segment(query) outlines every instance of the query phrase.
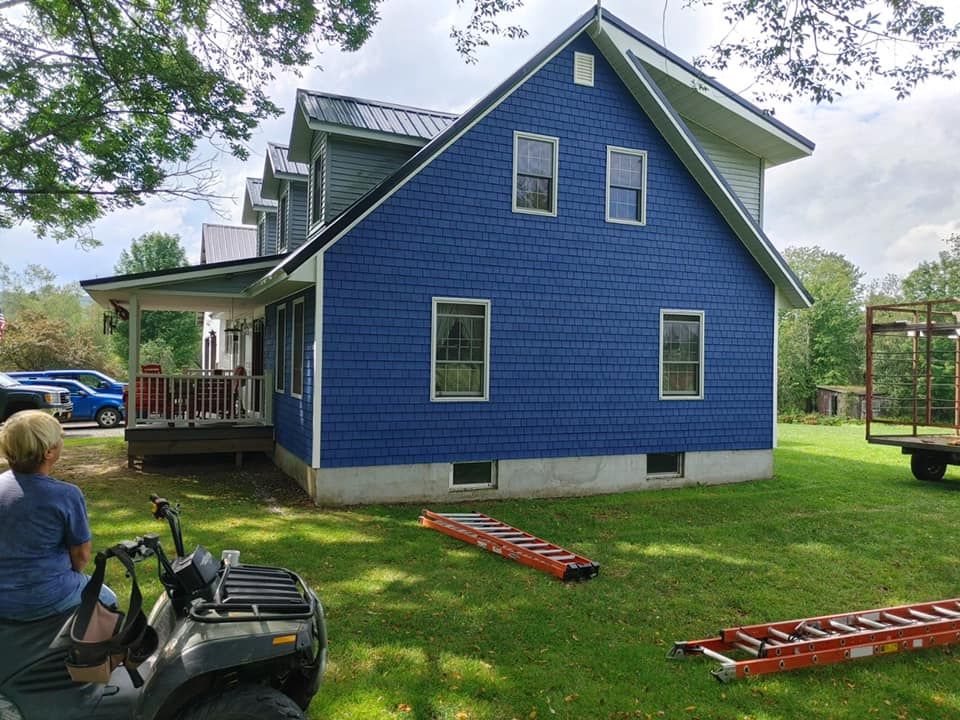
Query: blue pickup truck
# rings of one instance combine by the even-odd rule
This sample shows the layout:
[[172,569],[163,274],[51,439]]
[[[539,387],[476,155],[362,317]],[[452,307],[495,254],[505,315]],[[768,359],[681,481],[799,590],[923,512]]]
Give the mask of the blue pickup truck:
[[114,394],[122,394],[126,391],[127,383],[121,382],[99,371],[87,369],[55,369],[51,370],[23,371],[7,372],[8,376],[20,379],[56,379],[73,380],[81,383],[96,391]]
[[22,410],[35,409],[48,413],[62,422],[66,422],[71,419],[73,408],[69,391],[62,388],[40,384],[26,385],[16,378],[12,378],[0,372],[0,421],[4,421],[13,414]]
[[117,426],[123,422],[125,414],[124,394],[97,390],[75,380],[44,376],[42,377],[17,377],[17,380],[25,385],[31,386],[35,385],[52,386],[69,392],[72,403],[72,420],[95,420],[99,426],[107,428]]

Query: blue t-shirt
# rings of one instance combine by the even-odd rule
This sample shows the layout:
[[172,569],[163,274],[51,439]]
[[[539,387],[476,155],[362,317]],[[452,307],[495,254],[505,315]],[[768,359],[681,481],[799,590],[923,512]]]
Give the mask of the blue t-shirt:
[[81,545],[91,540],[84,498],[78,487],[43,475],[8,472],[0,473],[0,618],[19,619],[42,617],[57,612],[57,606],[86,583],[87,577],[73,569],[68,548]]

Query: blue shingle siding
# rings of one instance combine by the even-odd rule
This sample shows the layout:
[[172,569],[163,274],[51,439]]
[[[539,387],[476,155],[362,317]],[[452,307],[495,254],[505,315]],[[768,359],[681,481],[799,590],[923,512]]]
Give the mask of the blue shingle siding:
[[[315,291],[311,290],[286,298],[278,303],[267,306],[265,313],[264,356],[265,368],[272,373],[276,373],[276,333],[277,307],[286,306],[286,374],[283,393],[273,392],[273,410],[276,442],[308,464],[312,461],[313,408],[312,401],[313,393],[314,361],[312,348],[314,339]],[[304,383],[302,400],[291,395],[293,365],[292,351],[293,343],[293,302],[301,297],[304,301]]]
[[[564,457],[682,451],[765,449],[772,445],[774,288],[590,41],[581,36],[329,250],[324,261],[324,352],[321,467],[442,462],[454,460]],[[431,308],[435,295],[491,300],[490,398],[488,402],[430,402]],[[658,382],[660,312],[662,308],[705,311],[705,400],[660,401]],[[560,137],[558,217],[512,213],[513,132],[517,130]],[[648,150],[647,223],[643,228],[604,222],[606,145]],[[573,51],[589,52],[596,57],[595,88],[573,85]]]

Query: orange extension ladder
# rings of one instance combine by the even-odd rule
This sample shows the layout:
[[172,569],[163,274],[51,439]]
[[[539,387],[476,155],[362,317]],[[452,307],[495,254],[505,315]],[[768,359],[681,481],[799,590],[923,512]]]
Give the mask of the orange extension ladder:
[[585,580],[598,576],[600,564],[478,512],[460,513],[438,513],[424,509],[419,518],[419,524],[507,558],[554,575],[563,580]]
[[[720,667],[711,673],[723,683],[750,676],[847,661],[874,656],[921,649],[960,642],[960,598],[856,612],[725,629],[716,637],[697,641],[676,642],[668,654],[668,658],[681,658],[693,655],[703,655],[720,663]],[[743,659],[731,657],[734,652]]]

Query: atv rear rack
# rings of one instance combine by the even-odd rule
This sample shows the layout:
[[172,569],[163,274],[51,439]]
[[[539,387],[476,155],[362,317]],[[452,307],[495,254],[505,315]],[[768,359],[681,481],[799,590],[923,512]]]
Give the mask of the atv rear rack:
[[223,572],[212,601],[195,603],[189,607],[189,616],[195,621],[209,623],[240,622],[254,620],[294,620],[312,618],[316,611],[316,600],[302,579],[296,573],[280,568],[250,565],[227,566]]

